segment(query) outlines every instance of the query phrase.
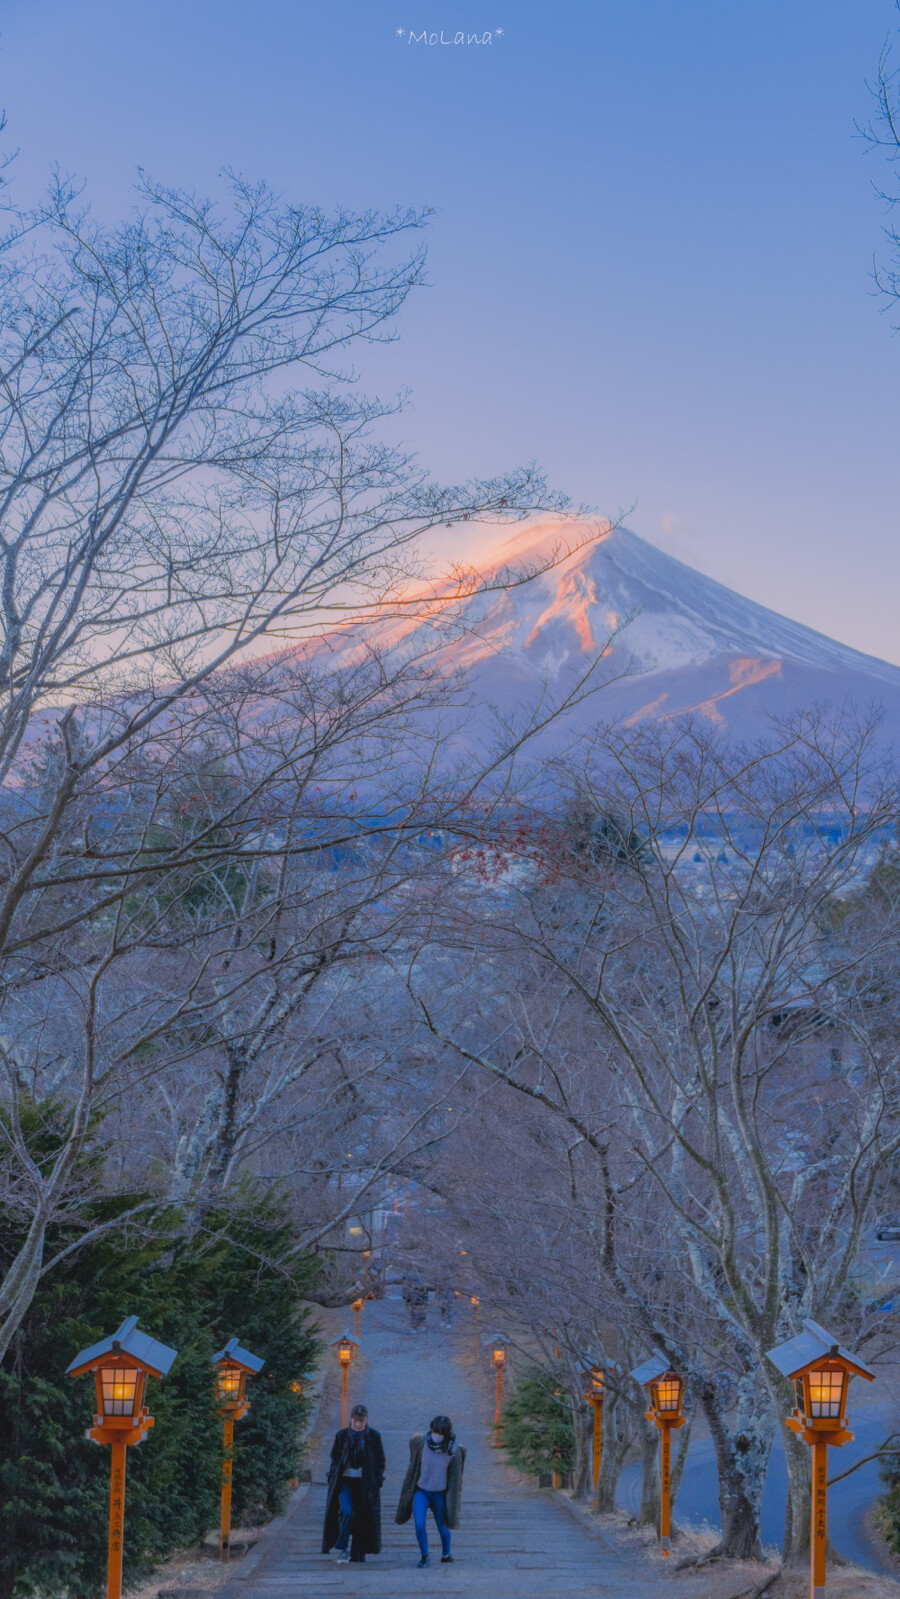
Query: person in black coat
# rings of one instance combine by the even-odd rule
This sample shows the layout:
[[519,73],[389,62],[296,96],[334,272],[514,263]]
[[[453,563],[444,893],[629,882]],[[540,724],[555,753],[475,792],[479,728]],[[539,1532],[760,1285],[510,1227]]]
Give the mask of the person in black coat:
[[338,1431],[335,1435],[327,1481],[328,1489],[323,1533],[322,1552],[326,1554],[335,1546],[338,1552],[338,1562],[363,1562],[367,1553],[378,1554],[382,1548],[380,1493],[385,1473],[385,1456],[380,1434],[368,1426],[368,1412],[364,1405],[353,1406],[349,1427]]

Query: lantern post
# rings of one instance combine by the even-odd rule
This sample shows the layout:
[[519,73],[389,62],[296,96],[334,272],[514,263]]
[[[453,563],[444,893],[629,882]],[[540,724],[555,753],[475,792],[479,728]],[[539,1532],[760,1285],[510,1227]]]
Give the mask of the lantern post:
[[357,1340],[345,1332],[340,1338],[332,1341],[331,1347],[335,1348],[342,1375],[342,1395],[341,1426],[343,1430],[347,1425],[348,1373],[359,1347]]
[[231,1512],[233,1469],[233,1443],[234,1423],[246,1415],[250,1407],[245,1391],[247,1377],[258,1373],[266,1362],[240,1346],[236,1338],[232,1338],[212,1360],[217,1369],[217,1393],[218,1407],[223,1417],[223,1459],[220,1516],[220,1559],[230,1559]]
[[794,1386],[795,1406],[785,1425],[810,1445],[812,1453],[811,1542],[810,1599],[824,1599],[826,1582],[828,1446],[842,1446],[854,1438],[848,1427],[846,1407],[850,1378],[856,1375],[873,1382],[875,1374],[865,1363],[838,1344],[831,1334],[813,1320],[804,1320],[802,1333],[767,1352],[767,1358]]
[[589,1368],[582,1374],[585,1385],[584,1398],[593,1411],[592,1471],[593,1492],[596,1498],[599,1481],[602,1459],[602,1423],[604,1396],[604,1372],[599,1366]]
[[667,1360],[661,1354],[648,1361],[631,1373],[632,1380],[649,1390],[650,1408],[645,1414],[660,1430],[660,1517],[659,1532],[660,1552],[663,1558],[669,1558],[671,1530],[671,1432],[686,1423],[682,1408],[683,1396],[683,1378],[671,1368]]
[[121,1599],[124,1537],[126,1449],[143,1441],[155,1423],[142,1402],[147,1376],[165,1377],[177,1353],[137,1329],[137,1316],[124,1320],[116,1333],[79,1353],[67,1369],[67,1374],[74,1377],[93,1372],[96,1387],[97,1413],[86,1437],[95,1442],[111,1445],[111,1477],[109,1522],[107,1599]]
[[489,1340],[492,1366],[496,1374],[496,1398],[493,1428],[492,1447],[502,1447],[502,1393],[503,1375],[506,1364],[508,1341],[505,1337],[498,1335]]
[[359,1337],[360,1327],[360,1317],[364,1302],[363,1296],[361,1295],[351,1302],[351,1309],[353,1310],[355,1318],[355,1324],[354,1331],[357,1338]]
[[478,1308],[480,1304],[480,1298],[474,1295],[470,1295],[470,1302],[472,1307],[473,1321],[473,1347],[476,1360],[478,1357]]

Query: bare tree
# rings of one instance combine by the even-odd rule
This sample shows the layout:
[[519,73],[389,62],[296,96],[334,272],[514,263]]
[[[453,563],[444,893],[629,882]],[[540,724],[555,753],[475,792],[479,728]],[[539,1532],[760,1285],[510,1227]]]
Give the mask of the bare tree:
[[[46,1227],[67,1194],[97,1103],[128,1083],[137,1057],[177,1050],[173,1040],[228,1004],[228,954],[261,887],[262,864],[346,847],[363,830],[395,836],[424,824],[414,801],[434,788],[427,754],[417,750],[416,777],[386,785],[383,777],[413,744],[416,716],[448,698],[424,652],[385,651],[365,633],[331,662],[324,647],[253,663],[264,643],[339,629],[342,642],[377,619],[451,615],[482,581],[466,570],[432,578],[418,547],[428,530],[459,517],[512,517],[553,502],[534,469],[457,489],[435,486],[413,461],[377,438],[378,424],[397,407],[360,399],[344,361],[353,342],[391,337],[393,318],[422,276],[421,213],[323,215],[232,179],[226,208],[143,180],[134,217],[111,231],[93,221],[70,188],[57,183],[46,205],[31,214],[8,212],[2,249],[0,363],[0,771],[0,1007],[8,1036],[18,1029],[27,990],[33,1018],[65,1002],[80,1015],[78,1043],[65,1016],[67,1125],[54,1161],[34,1164],[16,1110],[23,1094],[47,1081],[51,1033],[34,1023],[28,1060],[19,1044],[3,1056],[6,1148],[17,1190],[31,1193],[29,1233],[0,1290],[0,1354],[23,1314],[42,1266]],[[196,899],[215,909],[194,928],[194,955],[167,1001],[146,992],[144,951],[166,941],[172,905]],[[296,958],[293,989],[270,1001],[285,1022],[306,979]],[[496,573],[480,585],[502,589],[534,571]],[[125,974],[136,987],[118,1008],[108,998]],[[427,814],[446,814],[447,783]],[[220,1034],[234,1066],[233,1024]]]
[[[896,1115],[896,934],[891,909],[876,923],[855,895],[898,808],[894,783],[878,771],[867,728],[804,718],[764,749],[731,750],[689,726],[607,734],[576,768],[555,773],[570,806],[535,828],[531,850],[518,841],[499,890],[474,889],[456,923],[458,945],[474,952],[451,985],[435,985],[423,956],[412,969],[412,985],[431,1033],[567,1126],[594,1174],[606,1277],[639,1325],[683,1370],[712,1431],[719,1471],[724,1550],[743,1555],[757,1548],[759,1507],[774,1416],[785,1416],[792,1402],[765,1361],[764,1353],[811,1313],[864,1339],[871,1335],[855,1274],[866,1222],[889,1182],[900,1136]],[[651,1190],[680,1246],[654,1252],[662,1291],[649,1293],[634,1218],[637,1199]],[[808,1462],[785,1433],[792,1499],[789,1550],[801,1553],[808,1526]],[[730,1420],[715,1375],[719,1363],[733,1372],[738,1411]]]

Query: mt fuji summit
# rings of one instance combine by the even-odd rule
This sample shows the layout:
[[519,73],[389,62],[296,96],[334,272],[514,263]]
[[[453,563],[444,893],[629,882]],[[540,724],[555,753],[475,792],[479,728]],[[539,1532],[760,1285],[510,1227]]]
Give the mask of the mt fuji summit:
[[[456,607],[448,627],[439,603],[426,619],[385,625],[379,642],[432,651],[432,663],[449,673],[464,669],[474,701],[507,712],[533,704],[545,688],[558,697],[570,690],[598,650],[604,650],[596,681],[606,684],[564,717],[566,735],[615,720],[631,725],[688,714],[742,740],[765,734],[773,716],[828,706],[838,711],[850,704],[863,714],[878,706],[884,713],[883,740],[900,745],[900,668],[852,649],[741,596],[658,549],[624,528],[613,528],[526,583],[496,592],[476,593]],[[496,529],[484,528],[485,544],[477,552],[475,564],[482,573],[545,564],[561,540],[577,546],[591,529],[555,522],[527,526],[498,546]]]

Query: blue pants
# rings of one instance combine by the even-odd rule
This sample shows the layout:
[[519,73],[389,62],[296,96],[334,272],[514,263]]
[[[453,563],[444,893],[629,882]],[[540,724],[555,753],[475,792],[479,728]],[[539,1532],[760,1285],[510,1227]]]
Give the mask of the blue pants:
[[420,1488],[414,1493],[413,1510],[416,1535],[420,1551],[423,1558],[428,1556],[428,1546],[426,1526],[427,1510],[431,1508],[440,1538],[443,1557],[449,1555],[451,1546],[450,1534],[445,1524],[446,1496],[445,1491],[427,1491]]
[[[355,1516],[361,1491],[361,1479],[344,1479],[339,1492],[339,1532],[336,1548],[343,1552],[347,1551],[350,1541]],[[356,1560],[365,1560],[365,1555],[356,1555]]]

